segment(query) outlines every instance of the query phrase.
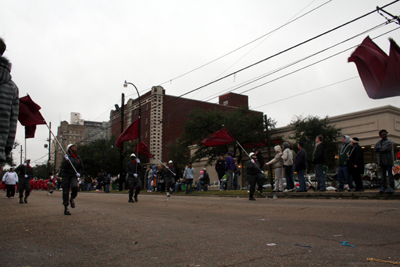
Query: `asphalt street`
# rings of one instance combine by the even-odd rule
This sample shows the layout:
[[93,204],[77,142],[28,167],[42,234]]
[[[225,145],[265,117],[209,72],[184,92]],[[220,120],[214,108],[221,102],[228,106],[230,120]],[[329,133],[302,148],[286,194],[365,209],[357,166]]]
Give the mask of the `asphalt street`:
[[[139,195],[139,203],[129,203],[127,194],[79,193],[71,216],[64,216],[60,190],[48,197],[44,191],[33,191],[27,204],[18,204],[18,198],[6,199],[4,193],[0,199],[1,226],[0,231],[0,266],[392,266],[388,263],[368,262],[367,258],[400,262],[400,219],[399,200],[306,199],[260,198],[253,202],[245,198],[229,197],[173,196],[169,198],[163,195],[145,194]],[[349,246],[342,245],[342,241],[348,241]]]

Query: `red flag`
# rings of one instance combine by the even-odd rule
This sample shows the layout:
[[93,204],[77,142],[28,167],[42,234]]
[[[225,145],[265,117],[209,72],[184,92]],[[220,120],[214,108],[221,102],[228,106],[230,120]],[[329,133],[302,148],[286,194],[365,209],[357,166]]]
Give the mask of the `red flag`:
[[223,129],[214,133],[213,133],[211,137],[206,139],[201,142],[201,144],[206,146],[215,147],[222,146],[233,142],[236,141],[232,136],[227,130],[225,127]]
[[117,147],[122,148],[123,144],[123,142],[136,139],[139,137],[139,130],[138,132],[139,126],[139,120],[137,120],[134,122],[127,128],[122,132],[115,143]]
[[145,142],[142,142],[138,143],[134,151],[136,151],[136,153],[143,155],[149,158],[154,158],[154,157],[149,151],[147,146]]
[[25,138],[34,138],[35,133],[36,129],[36,125],[41,124],[46,124],[45,120],[41,114],[39,110],[42,108],[34,102],[30,97],[28,94],[27,96],[20,98],[19,110],[19,114],[18,119],[23,126],[25,126]]
[[358,48],[353,52],[347,62],[354,62],[356,65],[365,89],[369,97],[373,99],[380,99],[389,97],[400,96],[400,49],[393,39],[389,39],[391,44],[389,57],[368,37],[366,37]]

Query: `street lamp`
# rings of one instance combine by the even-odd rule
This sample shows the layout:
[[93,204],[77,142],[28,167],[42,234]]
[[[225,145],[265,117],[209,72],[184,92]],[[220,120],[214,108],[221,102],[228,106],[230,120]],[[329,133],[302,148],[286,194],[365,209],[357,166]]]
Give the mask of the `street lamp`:
[[[139,131],[138,143],[142,142],[141,141],[141,101],[139,92],[136,86],[132,83],[125,80],[123,85],[125,88],[128,87],[128,84],[132,85],[135,88],[138,95],[139,113],[139,122],[138,133]],[[139,145],[136,145],[137,149],[136,153],[137,155],[137,159],[139,155],[138,156],[139,152],[138,154]],[[144,182],[143,180],[143,184],[145,184]]]

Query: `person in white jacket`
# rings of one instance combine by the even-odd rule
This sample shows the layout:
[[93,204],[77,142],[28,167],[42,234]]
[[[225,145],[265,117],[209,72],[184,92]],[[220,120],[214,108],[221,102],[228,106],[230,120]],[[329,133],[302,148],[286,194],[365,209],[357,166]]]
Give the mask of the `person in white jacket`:
[[18,182],[18,175],[15,173],[13,168],[11,167],[9,171],[5,173],[2,179],[2,180],[6,185],[7,192],[6,195],[7,198],[14,198],[15,192],[15,186]]
[[293,175],[293,165],[294,161],[293,158],[293,153],[290,147],[290,144],[286,142],[283,143],[284,150],[282,156],[284,168],[285,172],[286,186],[285,192],[291,192],[295,190],[294,180]]
[[275,175],[275,181],[274,192],[282,192],[283,190],[283,186],[282,171],[283,163],[281,147],[278,145],[274,147],[274,149],[276,153],[275,157],[270,161],[265,164],[268,165],[273,164],[274,171]]

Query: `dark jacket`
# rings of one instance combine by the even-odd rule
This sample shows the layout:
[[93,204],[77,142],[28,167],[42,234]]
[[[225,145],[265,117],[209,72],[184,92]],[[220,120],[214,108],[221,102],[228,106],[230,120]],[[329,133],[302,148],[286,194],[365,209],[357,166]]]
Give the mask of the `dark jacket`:
[[[352,147],[349,153],[348,164],[347,163],[348,167],[349,173],[356,173],[363,174],[364,172],[364,162],[363,151],[359,144],[357,144],[353,147]],[[355,165],[359,166],[356,168],[353,166]]]
[[386,165],[393,166],[394,162],[393,163],[394,159],[393,145],[392,141],[389,139],[385,140],[382,139],[376,143],[374,147],[375,152],[377,152],[378,165]]
[[325,162],[325,148],[323,143],[321,141],[315,148],[313,154],[312,163],[315,164],[324,164]]
[[[25,166],[24,164],[20,164],[15,170],[16,173],[18,173],[18,177],[21,178],[32,179],[33,177],[33,168],[29,165]],[[29,176],[27,177],[25,177],[25,174]]]
[[295,164],[295,170],[296,172],[300,170],[305,170],[307,167],[307,155],[305,149],[301,149],[297,154],[296,156],[294,166]]
[[225,171],[225,160],[218,159],[215,166],[215,169],[217,173],[223,173],[224,175]]
[[16,133],[17,124],[19,109],[19,91],[16,85],[11,79],[10,70],[11,72],[11,64],[6,58],[1,56],[0,59],[0,116],[1,117],[0,126],[1,131],[0,134],[0,164],[4,163],[9,155],[13,147]]
[[265,160],[261,152],[259,150],[257,154],[257,159],[260,165],[260,166],[264,166],[265,164]]
[[227,158],[226,156],[225,165],[225,171],[232,170],[232,172],[235,168],[235,163],[234,159],[230,156],[228,156]]
[[248,160],[246,164],[246,175],[249,176],[253,176],[257,175],[261,173],[261,169],[259,164],[258,161],[259,160],[253,160],[255,161],[253,164],[252,160]]
[[[171,179],[175,180],[176,176],[176,171],[174,166],[168,166],[169,170],[168,169],[164,169],[164,175],[165,179]],[[174,172],[175,174],[175,175],[173,174]]]
[[[81,174],[83,170],[83,164],[82,160],[79,155],[75,155],[77,156],[75,157],[70,153],[68,153],[69,161],[64,158],[62,162],[61,169],[61,177],[63,178],[74,177],[76,176],[75,170]],[[75,169],[74,171],[73,167],[71,165],[71,163],[72,163]]]
[[130,179],[135,179],[134,174],[137,174],[137,179],[140,179],[141,169],[142,169],[141,164],[136,162],[136,159],[134,162],[130,161],[127,163],[126,168],[127,178]]
[[202,178],[201,176],[200,181],[204,182],[205,185],[209,185],[210,184],[210,180],[209,175],[207,172],[204,172]]

